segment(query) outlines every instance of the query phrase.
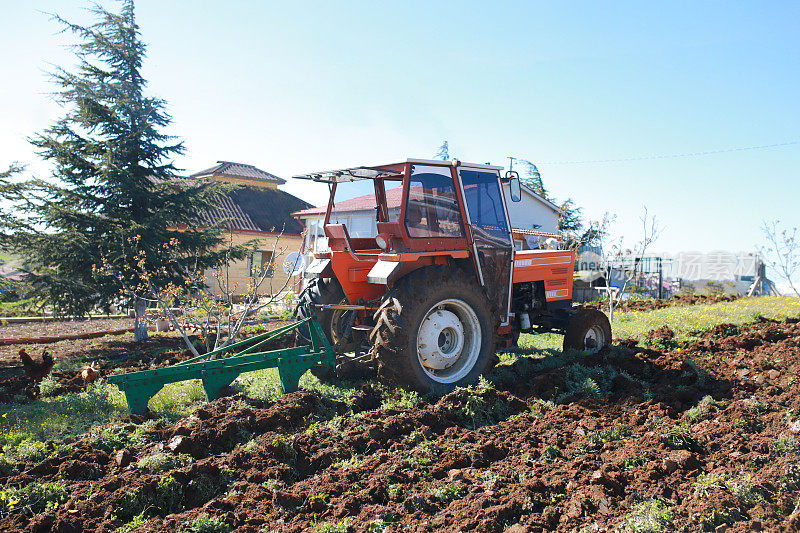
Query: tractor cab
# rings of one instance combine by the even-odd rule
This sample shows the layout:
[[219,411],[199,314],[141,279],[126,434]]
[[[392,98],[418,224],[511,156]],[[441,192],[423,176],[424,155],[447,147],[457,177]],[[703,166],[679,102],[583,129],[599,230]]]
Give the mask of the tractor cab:
[[[329,183],[330,195],[324,222],[324,232],[331,252],[319,254],[306,272],[306,277],[317,278],[333,271],[350,303],[379,297],[399,277],[418,267],[460,261],[471,268],[483,286],[489,278],[493,294],[502,299],[507,299],[513,244],[500,175],[502,167],[454,162],[411,159],[403,163],[320,172],[295,177]],[[341,223],[336,209],[337,191],[348,182],[372,180],[374,196],[375,237],[354,236],[346,223]]]

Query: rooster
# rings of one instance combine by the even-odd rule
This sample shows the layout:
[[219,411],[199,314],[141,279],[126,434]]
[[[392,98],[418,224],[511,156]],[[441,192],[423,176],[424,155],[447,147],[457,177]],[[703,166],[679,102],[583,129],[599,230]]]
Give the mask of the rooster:
[[81,376],[83,380],[85,386],[97,380],[100,374],[99,370],[96,366],[96,362],[83,368],[81,372]]
[[43,352],[41,358],[41,362],[35,362],[28,353],[23,349],[19,349],[19,356],[24,368],[26,375],[35,383],[41,382],[50,372],[54,364],[53,357],[48,353],[46,349]]

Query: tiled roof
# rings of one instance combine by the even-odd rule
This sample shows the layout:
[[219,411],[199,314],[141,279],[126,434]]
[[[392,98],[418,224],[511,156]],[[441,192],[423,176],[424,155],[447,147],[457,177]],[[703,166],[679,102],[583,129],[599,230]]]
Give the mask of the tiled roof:
[[238,229],[259,231],[261,230],[252,220],[249,215],[242,210],[240,206],[233,201],[229,196],[222,196],[219,201],[217,208],[203,211],[201,215],[202,220],[210,225],[220,222],[228,229]]
[[524,235],[528,235],[540,237],[549,238],[551,237],[558,238],[559,234],[541,231],[521,228],[512,227],[512,232],[518,234]]
[[252,165],[223,161],[217,161],[218,164],[208,169],[193,174],[188,177],[194,178],[210,176],[216,174],[236,178],[247,179],[285,185],[286,181],[272,174],[262,170]]
[[[363,196],[335,203],[335,212],[340,213],[366,211],[373,210],[376,206],[375,194],[371,193]],[[389,209],[400,207],[402,198],[402,187],[397,187],[386,191],[387,201],[387,205]],[[292,216],[300,218],[325,214],[328,206],[316,207],[292,213]]]
[[301,234],[304,227],[290,213],[299,209],[308,208],[311,204],[281,190],[268,188],[252,187],[241,187],[227,193],[220,201],[217,208],[203,213],[203,220],[210,224],[221,222],[226,228],[231,229],[277,232],[283,231],[288,234]]
[[[283,231],[288,234],[301,234],[304,227],[290,214],[294,211],[311,207],[309,203],[279,189],[250,186],[241,186],[221,195],[216,208],[202,211],[199,215],[203,223],[210,224],[221,223],[226,229],[271,232]],[[169,182],[150,175],[149,179],[156,185]],[[185,182],[186,178],[177,175],[173,178],[176,183]],[[204,171],[193,175],[195,178],[207,175]]]

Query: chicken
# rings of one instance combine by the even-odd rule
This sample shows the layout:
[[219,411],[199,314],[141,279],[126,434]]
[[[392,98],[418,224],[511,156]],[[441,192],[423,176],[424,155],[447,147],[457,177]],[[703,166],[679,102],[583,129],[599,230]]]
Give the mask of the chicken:
[[26,375],[35,383],[41,382],[50,372],[54,364],[54,361],[51,355],[45,349],[43,352],[41,358],[41,362],[34,361],[28,353],[23,349],[19,349],[19,356],[24,368]]
[[87,366],[83,368],[81,372],[81,376],[85,386],[97,380],[100,374],[99,370],[96,366],[96,363],[93,362],[92,364]]

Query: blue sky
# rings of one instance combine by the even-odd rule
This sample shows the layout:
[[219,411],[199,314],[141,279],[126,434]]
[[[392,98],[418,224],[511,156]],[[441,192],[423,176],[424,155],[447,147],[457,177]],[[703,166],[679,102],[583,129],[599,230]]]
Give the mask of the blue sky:
[[[617,2],[293,2],[141,0],[137,3],[138,21],[149,48],[145,71],[152,93],[168,100],[175,121],[170,131],[186,140],[187,154],[176,163],[191,172],[207,167],[219,159],[251,163],[285,178],[304,171],[432,156],[445,138],[453,155],[463,160],[506,164],[510,155],[537,162],[546,186],[556,199],[573,198],[589,218],[598,218],[607,210],[618,215],[612,231],[635,241],[643,205],[667,228],[654,248],[665,251],[751,250],[762,241],[761,220],[778,218],[792,225],[800,225],[800,144],[704,156],[605,163],[553,164],[564,161],[591,161],[747,147],[800,140],[800,2]],[[28,163],[30,172],[47,173],[24,138],[46,127],[61,111],[48,97],[47,63],[65,65],[73,60],[64,46],[70,40],[44,12],[57,12],[76,22],[89,22],[84,1],[44,0],[4,5],[0,28],[4,82],[0,86],[0,169],[13,161]],[[289,183],[289,191],[318,204],[326,193],[305,183]]]

